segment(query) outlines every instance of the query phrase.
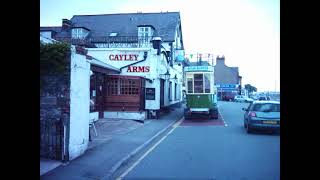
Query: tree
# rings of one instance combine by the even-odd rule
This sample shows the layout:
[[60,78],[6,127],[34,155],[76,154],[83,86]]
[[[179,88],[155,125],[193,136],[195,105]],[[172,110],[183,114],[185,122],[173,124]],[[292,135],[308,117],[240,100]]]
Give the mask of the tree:
[[249,93],[250,94],[253,92],[257,92],[257,88],[251,85],[251,84],[247,84],[244,86],[245,88]]

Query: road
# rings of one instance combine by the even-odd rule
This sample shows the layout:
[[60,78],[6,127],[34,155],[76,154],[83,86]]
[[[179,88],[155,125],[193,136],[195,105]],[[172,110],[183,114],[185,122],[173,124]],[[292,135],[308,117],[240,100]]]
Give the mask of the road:
[[123,177],[123,179],[205,179],[228,180],[280,180],[280,135],[266,132],[258,132],[251,134],[247,134],[243,126],[243,114],[242,107],[248,107],[247,103],[219,102],[219,109],[224,123],[203,123],[199,122],[193,123],[182,123],[175,128],[171,133],[164,137],[141,157],[129,165],[123,172],[119,173],[119,177]]

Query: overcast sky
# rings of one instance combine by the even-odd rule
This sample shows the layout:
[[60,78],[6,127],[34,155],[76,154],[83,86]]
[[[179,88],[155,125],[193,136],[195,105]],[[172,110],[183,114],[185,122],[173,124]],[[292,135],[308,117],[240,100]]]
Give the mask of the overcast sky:
[[280,0],[160,0],[56,0],[40,0],[40,26],[60,26],[64,18],[71,19],[73,15],[92,14],[102,14],[136,12],[167,12],[179,11],[182,22],[182,34],[186,53],[208,53],[216,55],[224,55],[226,60],[226,65],[231,67],[238,66],[240,75],[243,77],[243,85],[248,83],[256,87],[260,91],[279,91],[280,85]]

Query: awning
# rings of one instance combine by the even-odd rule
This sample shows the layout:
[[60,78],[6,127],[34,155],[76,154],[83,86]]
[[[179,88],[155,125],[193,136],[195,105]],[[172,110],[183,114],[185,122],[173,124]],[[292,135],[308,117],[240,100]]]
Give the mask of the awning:
[[88,62],[92,63],[91,64],[104,68],[105,68],[119,72],[120,72],[120,69],[113,66],[105,63],[101,61],[94,58]]

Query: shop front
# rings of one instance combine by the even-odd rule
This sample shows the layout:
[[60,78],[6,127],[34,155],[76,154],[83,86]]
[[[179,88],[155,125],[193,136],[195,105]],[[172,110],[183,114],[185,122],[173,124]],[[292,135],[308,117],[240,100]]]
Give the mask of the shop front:
[[157,49],[149,48],[124,48],[120,49],[102,48],[89,48],[89,53],[92,55],[101,59],[106,63],[120,69],[120,74],[108,74],[105,78],[104,102],[104,112],[103,116],[106,118],[135,119],[143,120],[149,118],[158,117],[159,111],[173,104],[181,101],[182,71],[170,65],[169,59],[165,52],[158,54]]

